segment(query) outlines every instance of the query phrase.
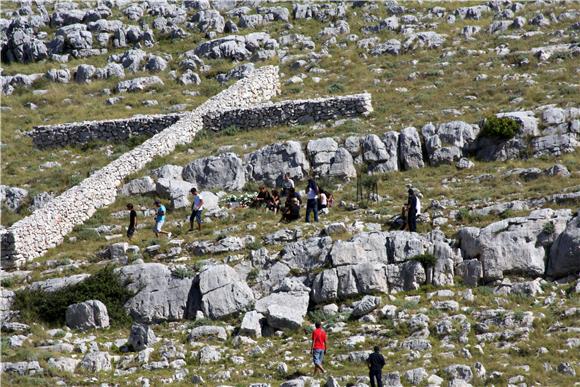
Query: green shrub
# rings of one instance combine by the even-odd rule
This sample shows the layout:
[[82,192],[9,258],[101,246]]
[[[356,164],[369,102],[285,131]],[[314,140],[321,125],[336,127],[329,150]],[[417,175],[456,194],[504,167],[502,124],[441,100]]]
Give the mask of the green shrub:
[[430,254],[426,253],[428,254],[421,254],[415,256],[411,259],[420,263],[421,263],[424,268],[429,268],[434,266],[437,260],[437,259],[434,255]]
[[177,278],[180,279],[191,278],[195,276],[195,273],[191,268],[183,266],[179,266],[181,267],[176,267],[172,272],[172,276]]
[[485,119],[482,131],[481,130],[480,136],[485,137],[489,137],[506,139],[510,139],[514,137],[517,133],[520,126],[518,122],[511,118],[507,117],[498,117],[492,116]]
[[552,235],[555,231],[555,226],[553,222],[548,222],[544,224],[543,228],[543,232],[548,235]]
[[66,309],[69,305],[90,300],[99,300],[106,305],[112,326],[127,326],[132,321],[122,306],[135,294],[128,290],[115,273],[113,267],[106,267],[80,283],[51,293],[47,293],[37,290],[26,289],[16,292],[14,304],[14,309],[19,310],[23,320],[28,322],[43,321],[52,325],[64,325]]
[[250,250],[257,250],[263,247],[260,241],[258,240],[255,241],[251,242],[246,245],[246,249],[247,248]]
[[342,84],[338,83],[334,83],[328,86],[328,92],[331,93],[339,93],[344,91],[344,87]]

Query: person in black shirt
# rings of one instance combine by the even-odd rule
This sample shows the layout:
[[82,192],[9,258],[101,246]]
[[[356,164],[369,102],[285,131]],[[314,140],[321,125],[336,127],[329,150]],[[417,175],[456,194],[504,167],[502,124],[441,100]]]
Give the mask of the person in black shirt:
[[127,229],[127,236],[129,240],[131,240],[136,228],[137,222],[137,214],[134,208],[133,204],[129,203],[128,205],[127,203],[127,208],[130,212],[130,221],[129,225]]
[[[385,365],[385,361],[383,356],[380,352],[380,348],[377,346],[374,347],[374,353],[370,354],[366,361],[369,368],[369,374],[371,387],[383,387],[382,380],[382,369]],[[376,379],[376,385],[374,384]]]
[[407,211],[408,219],[407,223],[410,232],[416,232],[416,228],[417,206],[417,198],[413,189],[409,187],[408,194]]

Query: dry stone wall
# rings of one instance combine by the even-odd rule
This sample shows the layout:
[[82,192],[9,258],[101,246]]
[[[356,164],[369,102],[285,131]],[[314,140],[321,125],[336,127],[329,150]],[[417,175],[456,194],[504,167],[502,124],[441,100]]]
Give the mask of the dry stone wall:
[[42,149],[44,148],[64,146],[85,143],[96,140],[106,141],[123,140],[133,136],[145,135],[149,137],[157,133],[174,124],[187,113],[178,113],[174,114],[142,115],[133,117],[126,119],[121,119],[97,121],[88,121],[62,124],[56,125],[36,126],[28,134],[32,139],[35,146]]
[[[233,126],[242,129],[246,129],[284,125],[302,124],[341,118],[348,118],[372,112],[371,95],[367,93],[353,95],[303,100],[294,100],[226,110],[213,111],[203,116],[203,128],[216,131]],[[80,144],[95,140],[107,141],[124,140],[131,136],[142,135],[151,136],[176,123],[184,114],[177,114],[136,116],[126,119],[78,122],[58,125],[38,126],[28,133],[37,148],[45,148]]]
[[303,124],[342,118],[346,118],[369,114],[372,110],[371,96],[368,92],[360,94],[335,97],[287,101],[276,103],[268,103],[260,106],[232,109],[225,111],[215,111],[203,116],[204,128],[216,131],[234,126],[240,129],[248,129],[262,127],[271,127],[285,125]]
[[165,155],[173,151],[177,145],[191,142],[197,133],[203,126],[202,117],[210,111],[245,107],[264,102],[279,93],[280,86],[278,68],[274,66],[265,66],[256,70],[248,77],[239,81],[235,84],[207,101],[192,112],[184,115],[177,122],[96,172],[78,185],[71,188],[28,217],[21,220],[2,232],[1,267],[18,266],[43,254],[49,249],[58,245],[73,228],[89,219],[97,210],[114,202],[117,195],[117,188],[125,177],[141,169],[155,157]]

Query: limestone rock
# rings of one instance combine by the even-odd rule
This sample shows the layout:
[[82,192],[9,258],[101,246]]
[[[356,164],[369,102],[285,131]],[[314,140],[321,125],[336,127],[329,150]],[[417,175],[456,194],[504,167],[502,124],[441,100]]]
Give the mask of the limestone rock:
[[66,323],[68,327],[75,329],[84,330],[96,328],[105,328],[109,326],[109,318],[107,308],[101,301],[95,300],[90,300],[85,302],[69,305],[66,311]]
[[241,159],[233,153],[227,153],[217,156],[213,156],[194,160],[184,167],[182,175],[183,179],[191,183],[199,189],[220,189],[230,191],[238,191],[242,189],[246,183],[246,181]]
[[562,277],[577,274],[580,270],[580,216],[578,215],[568,222],[565,229],[556,239],[551,247],[549,257],[546,274],[551,277]]
[[141,351],[152,346],[157,340],[156,336],[152,329],[149,325],[144,324],[134,323],[131,328],[131,332],[127,341],[127,345],[131,350],[136,351]]

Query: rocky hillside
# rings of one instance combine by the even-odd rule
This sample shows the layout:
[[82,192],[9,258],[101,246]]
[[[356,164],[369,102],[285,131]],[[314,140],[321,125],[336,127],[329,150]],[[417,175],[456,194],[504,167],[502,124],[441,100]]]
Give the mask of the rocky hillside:
[[[387,362],[382,377],[386,386],[575,385],[580,367],[580,279],[580,159],[578,152],[580,125],[579,59],[580,3],[571,1],[407,2],[284,2],[215,0],[149,1],[104,0],[93,2],[2,2],[0,24],[2,70],[1,149],[1,377],[5,385],[238,385],[242,386],[369,385],[365,360],[375,344],[380,346]],[[335,205],[315,223],[279,223],[280,214],[244,207],[261,184],[276,188],[287,171],[302,192],[310,175],[335,196]],[[321,321],[330,336],[324,376],[313,376],[309,336],[315,321]],[[399,230],[398,217],[411,187],[423,203],[416,233]],[[190,189],[197,186],[205,202],[202,231],[189,232]],[[153,234],[154,198],[167,205],[166,237]],[[138,211],[138,229],[130,241],[125,237],[130,201]]]

